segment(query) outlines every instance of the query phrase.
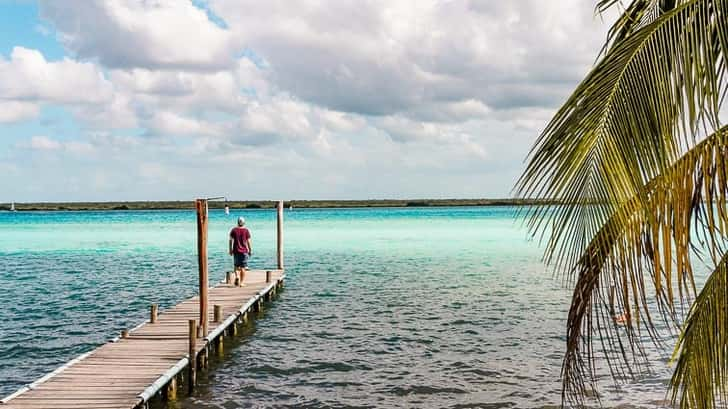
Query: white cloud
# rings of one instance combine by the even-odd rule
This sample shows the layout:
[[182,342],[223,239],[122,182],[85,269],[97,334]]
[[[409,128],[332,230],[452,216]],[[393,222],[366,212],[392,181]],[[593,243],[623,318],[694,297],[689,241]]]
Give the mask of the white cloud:
[[316,130],[309,116],[313,114],[313,109],[308,105],[286,98],[278,98],[265,104],[257,103],[251,103],[248,108],[241,121],[241,128],[249,133],[271,137],[294,138],[310,138],[316,135]]
[[111,99],[100,104],[86,104],[73,106],[72,111],[85,127],[92,129],[111,130],[115,129],[134,128],[140,126],[139,119],[138,105],[134,96],[126,93],[116,91]]
[[173,70],[153,70],[147,69],[117,70],[111,71],[110,78],[116,86],[118,91],[132,96],[141,104],[155,108],[161,105],[172,107],[178,110],[199,112],[204,111],[220,111],[230,113],[240,113],[250,98],[242,92],[245,88],[254,86],[237,76],[237,66],[229,71],[222,71],[210,73],[204,73]]
[[28,120],[37,117],[39,111],[39,107],[36,103],[19,101],[5,101],[0,98],[0,123],[8,123]]
[[146,68],[173,68],[199,70],[217,70],[232,67],[236,51],[235,38],[229,31],[219,27],[209,20],[205,11],[194,6],[191,2],[166,0],[138,1],[129,0],[113,1],[70,1],[72,2],[41,1],[41,15],[55,27],[60,41],[79,58],[96,59],[106,67],[123,68],[141,67]]
[[494,111],[481,101],[474,99],[467,99],[453,102],[427,103],[415,106],[405,113],[411,118],[425,121],[448,122],[460,122],[475,119],[482,119],[490,116]]
[[44,136],[33,136],[30,141],[28,147],[32,149],[39,150],[56,150],[61,149],[62,145],[59,142]]
[[100,67],[90,63],[82,63],[66,58],[60,61],[49,62],[39,51],[20,47],[14,47],[8,61],[0,56],[0,98],[7,100],[40,101],[63,103],[83,103],[90,104],[102,102],[110,99],[113,92],[113,86],[102,74]]
[[[205,5],[225,23],[219,26],[191,2],[161,0],[94,2],[41,2],[41,15],[70,56],[50,62],[38,51],[17,47],[8,59],[0,58],[0,122],[45,121],[40,106],[56,105],[73,114],[71,130],[48,126],[39,132],[47,136],[20,141],[3,159],[19,168],[22,175],[37,176],[27,151],[44,151],[40,156],[57,160],[52,171],[73,186],[94,186],[101,199],[126,198],[190,197],[200,189],[226,191],[232,177],[250,186],[249,198],[278,196],[283,189],[292,197],[507,196],[533,140],[559,104],[582,77],[598,52],[606,26],[592,17],[593,4],[579,0],[556,2],[525,0],[508,2],[424,0],[415,4],[403,1],[289,1],[210,0]],[[62,200],[74,192],[44,187],[28,194],[55,195]],[[255,164],[241,172],[239,163]],[[15,188],[20,192],[24,183],[19,180]]]
[[89,155],[95,153],[95,147],[89,143],[81,141],[69,141],[64,144],[65,149],[69,152],[78,155]]
[[148,122],[148,130],[155,135],[177,136],[182,135],[219,135],[222,131],[219,125],[200,120],[182,116],[173,112],[165,111],[160,111],[153,114],[152,118]]
[[80,62],[66,57],[57,61],[48,61],[40,51],[19,47],[14,47],[8,60],[0,56],[0,122],[14,122],[36,118],[42,105],[54,105],[66,108],[77,116],[84,126],[100,127],[111,129],[137,126],[137,115],[132,105],[134,96],[128,93],[120,93],[114,83],[107,78],[102,67],[90,62]]
[[65,141],[61,141],[45,136],[32,136],[28,142],[19,143],[17,147],[39,151],[58,152],[66,152],[78,155],[83,155],[93,153],[95,149],[90,143],[82,141],[71,140]]
[[406,118],[398,116],[391,116],[378,119],[376,123],[378,127],[389,135],[394,141],[405,142],[434,140],[446,138],[447,129],[440,125],[433,123],[428,123],[410,120]]
[[584,73],[596,55],[595,40],[601,40],[601,30],[588,30],[588,26],[594,24],[592,4],[579,0],[548,2],[533,0],[515,2],[421,1],[414,8],[411,2],[373,1],[302,2],[293,7],[286,1],[267,1],[212,0],[210,5],[248,45],[270,65],[272,80],[280,87],[304,100],[336,110],[365,114],[388,115],[417,109],[424,105],[457,103],[475,101],[493,109],[524,105],[552,107]]
[[335,111],[325,110],[321,110],[319,115],[325,127],[333,132],[340,132],[347,133],[356,132],[366,126],[366,121],[361,116]]
[[139,165],[136,171],[139,176],[142,183],[148,183],[154,185],[156,185],[161,182],[167,184],[177,184],[182,183],[185,181],[179,177],[181,176],[173,170],[157,162],[144,162]]

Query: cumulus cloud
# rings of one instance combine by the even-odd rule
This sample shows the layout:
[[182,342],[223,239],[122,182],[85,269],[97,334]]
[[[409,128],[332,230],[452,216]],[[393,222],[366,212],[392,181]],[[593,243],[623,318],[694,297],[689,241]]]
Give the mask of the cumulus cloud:
[[226,24],[223,28],[210,19],[205,11],[188,2],[150,1],[42,3],[42,15],[53,24],[66,47],[81,59],[99,60],[105,67],[135,71],[116,73],[118,81],[133,81],[136,91],[170,95],[190,93],[199,86],[184,73],[168,74],[168,69],[229,71],[247,55],[266,66],[265,80],[256,79],[249,89],[267,92],[271,87],[332,110],[367,115],[389,115],[401,113],[422,117],[429,111],[437,114],[425,119],[454,120],[437,108],[469,103],[496,110],[524,106],[551,107],[560,101],[593,61],[595,40],[601,40],[601,30],[588,30],[594,23],[592,3],[580,1],[548,2],[533,0],[510,2],[425,0],[414,7],[407,1],[373,1],[299,2],[294,6],[283,0],[267,1],[209,0],[207,7]]
[[95,0],[66,2],[40,1],[41,16],[55,26],[60,41],[76,56],[83,59],[96,59],[106,67],[121,68],[172,68],[202,70],[217,70],[230,67],[234,61],[234,54],[238,52],[233,34],[211,21],[205,11],[186,1],[142,1],[126,0],[113,2]]
[[[203,187],[224,191],[232,177],[251,186],[250,198],[277,196],[277,189],[286,189],[290,197],[507,196],[535,136],[593,62],[607,26],[593,18],[593,4],[579,0],[498,2],[473,0],[357,1],[210,0],[203,2],[157,0],[85,1],[58,2],[41,0],[40,12],[50,36],[58,39],[68,55],[52,62],[39,51],[16,47],[8,57],[0,56],[0,123],[43,121],[43,106],[58,106],[73,116],[74,126],[60,138],[48,128],[14,145],[2,158],[32,176],[32,164],[20,151],[58,160],[56,171],[71,186],[94,186],[100,194],[138,198],[164,191],[169,198],[188,197]],[[62,195],[70,191],[40,190],[32,192]],[[256,164],[242,172],[240,163]]]
[[170,135],[174,136],[185,135],[196,135],[200,136],[207,135],[219,135],[222,131],[217,124],[197,119],[182,116],[173,112],[165,111],[154,112],[154,114],[148,122],[148,129],[152,134],[159,135]]
[[238,70],[204,73],[173,70],[160,71],[147,69],[134,69],[132,70],[115,70],[111,72],[110,78],[116,86],[118,91],[133,96],[141,104],[156,107],[161,104],[173,106],[175,109],[187,111],[220,111],[230,113],[237,113],[243,110],[245,103],[251,98],[241,91],[256,84],[238,77]]
[[6,100],[43,101],[61,103],[86,103],[90,104],[102,102],[111,98],[113,91],[113,86],[104,76],[100,68],[92,63],[83,63],[66,58],[59,61],[47,61],[39,51],[20,47],[14,47],[9,59],[5,59],[0,56],[0,98]]
[[256,2],[252,1],[214,0],[209,4],[249,46],[269,64],[273,82],[300,98],[336,110],[371,115],[384,115],[417,110],[424,105],[446,104],[476,101],[492,110],[525,105],[552,108],[584,73],[594,57],[593,40],[600,37],[600,33],[585,28],[594,23],[592,3],[576,0],[548,2],[533,0],[515,2],[469,1],[446,2],[434,0],[418,2],[415,8],[408,2],[372,1],[302,2],[295,8],[285,1]]

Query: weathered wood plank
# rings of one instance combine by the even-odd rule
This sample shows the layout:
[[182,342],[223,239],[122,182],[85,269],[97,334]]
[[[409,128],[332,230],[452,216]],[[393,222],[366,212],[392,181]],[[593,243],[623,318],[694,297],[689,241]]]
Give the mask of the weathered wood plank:
[[[134,408],[140,401],[139,394],[188,354],[189,338],[188,319],[199,319],[199,297],[193,297],[165,310],[159,309],[150,313],[150,319],[156,315],[155,323],[147,323],[128,333],[128,337],[100,346],[86,357],[63,370],[44,382],[0,405],[0,409],[27,409],[50,408],[66,409],[82,407],[105,409],[118,408]],[[215,323],[214,308],[207,312],[208,322],[215,326],[220,324],[268,287],[265,270],[254,270],[247,273],[244,287],[222,284],[209,289],[209,304],[221,306],[222,316]],[[195,349],[197,354],[205,348],[206,340],[198,337],[195,341]],[[270,270],[273,283],[283,276],[283,270]]]

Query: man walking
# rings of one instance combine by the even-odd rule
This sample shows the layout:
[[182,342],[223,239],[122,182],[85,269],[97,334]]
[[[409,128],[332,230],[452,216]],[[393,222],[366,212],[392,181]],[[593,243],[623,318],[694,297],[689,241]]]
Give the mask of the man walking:
[[242,217],[238,217],[237,226],[230,231],[229,246],[229,254],[234,257],[234,264],[236,276],[240,286],[244,285],[245,272],[247,268],[249,258],[252,254],[251,235],[248,229],[244,227],[245,223],[245,219]]

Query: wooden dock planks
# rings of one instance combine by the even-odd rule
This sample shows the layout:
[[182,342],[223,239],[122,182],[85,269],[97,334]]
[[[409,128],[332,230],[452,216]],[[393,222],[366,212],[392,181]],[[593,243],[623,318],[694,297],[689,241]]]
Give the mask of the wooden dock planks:
[[[199,319],[199,297],[193,297],[159,314],[157,322],[153,324],[148,322],[130,332],[129,336],[103,345],[41,383],[1,404],[1,409],[76,408],[109,408],[127,409],[136,407],[145,401],[141,393],[188,355],[188,320]],[[266,270],[253,270],[246,273],[245,286],[239,287],[222,283],[209,290],[209,334],[213,333],[230,317],[240,313],[241,308],[275,288],[273,284],[283,280],[283,270],[271,270],[271,283],[266,283]],[[221,322],[213,322],[213,305],[221,305],[223,313]],[[195,345],[198,353],[207,347],[207,340],[199,337]]]

